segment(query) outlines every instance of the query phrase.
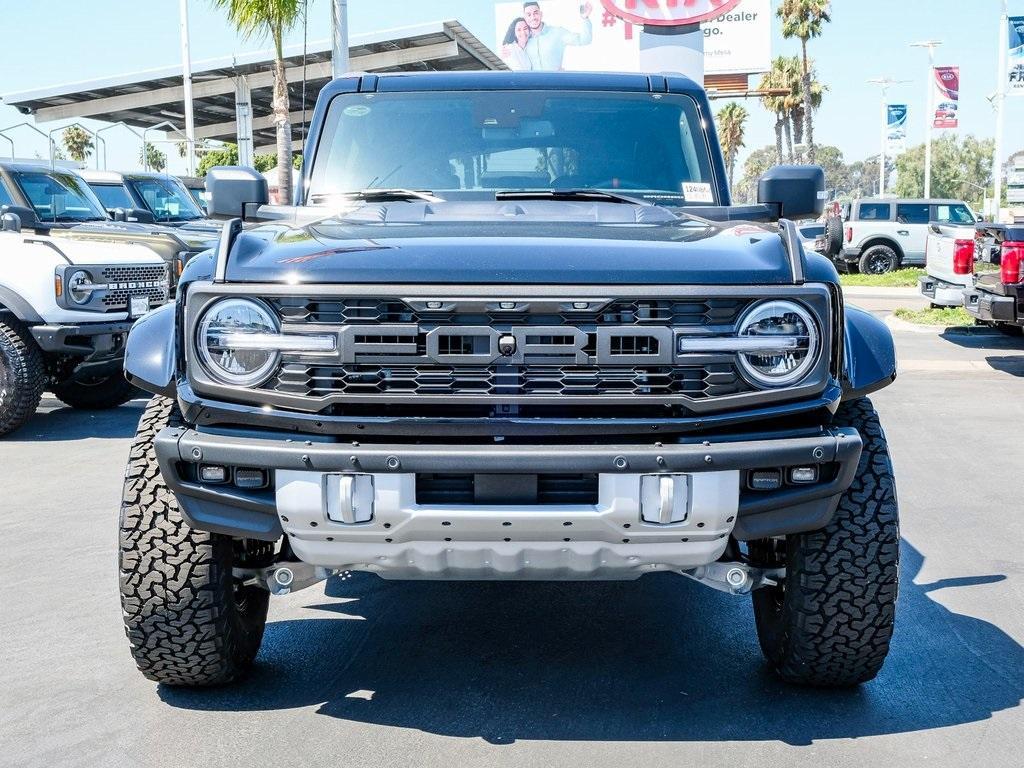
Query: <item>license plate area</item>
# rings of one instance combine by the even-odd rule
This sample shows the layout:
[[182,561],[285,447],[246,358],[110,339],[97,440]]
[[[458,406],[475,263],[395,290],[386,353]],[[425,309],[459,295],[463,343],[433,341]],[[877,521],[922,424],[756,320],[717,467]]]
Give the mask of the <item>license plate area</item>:
[[140,297],[134,296],[130,298],[130,302],[129,309],[131,318],[138,318],[150,311],[150,301],[148,297],[144,296]]

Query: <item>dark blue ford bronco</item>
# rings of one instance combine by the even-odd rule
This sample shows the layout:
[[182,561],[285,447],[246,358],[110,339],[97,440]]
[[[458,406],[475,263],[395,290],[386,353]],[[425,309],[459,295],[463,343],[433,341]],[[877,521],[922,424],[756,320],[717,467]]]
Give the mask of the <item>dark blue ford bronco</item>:
[[318,96],[295,207],[267,206],[265,182],[248,169],[217,169],[209,177],[210,214],[227,218],[218,248],[189,262],[174,303],[142,318],[127,341],[128,380],[155,395],[141,422],[128,465],[120,521],[120,585],[128,638],[138,667],[148,678],[175,685],[219,684],[243,675],[258,655],[271,594],[288,593],[344,570],[367,571],[388,579],[627,580],[662,571],[683,575],[727,593],[752,596],[758,635],[769,664],[786,680],[821,686],[849,686],[874,678],[888,653],[897,592],[898,534],[896,491],[884,434],[867,395],[895,379],[894,342],[883,323],[844,304],[836,271],[826,257],[804,251],[793,220],[818,216],[824,205],[822,170],[812,166],[774,168],[760,181],[758,205],[732,206],[708,100],[701,88],[683,77],[560,73],[421,73],[351,76],[334,81]]

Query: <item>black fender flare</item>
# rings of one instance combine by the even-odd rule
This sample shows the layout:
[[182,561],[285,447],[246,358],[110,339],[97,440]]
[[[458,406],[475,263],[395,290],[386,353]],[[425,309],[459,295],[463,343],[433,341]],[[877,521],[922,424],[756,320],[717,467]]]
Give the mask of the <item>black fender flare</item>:
[[30,303],[13,290],[0,284],[0,315],[6,311],[12,314],[19,320],[25,323],[31,324],[42,323],[43,319],[35,310]]
[[843,400],[850,400],[865,396],[892,383],[897,376],[895,347],[892,334],[887,325],[869,312],[859,308],[847,306],[845,312],[843,386]]
[[176,305],[169,303],[145,315],[134,324],[129,334],[125,349],[124,366],[126,378],[137,387],[154,394],[172,397],[176,396],[176,337],[175,333]]

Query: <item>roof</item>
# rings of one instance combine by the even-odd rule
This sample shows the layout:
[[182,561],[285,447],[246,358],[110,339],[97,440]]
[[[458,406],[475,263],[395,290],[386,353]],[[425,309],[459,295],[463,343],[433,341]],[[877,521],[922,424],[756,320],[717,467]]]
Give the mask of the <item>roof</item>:
[[374,90],[378,92],[476,90],[515,90],[520,89],[637,92],[703,93],[703,89],[692,80],[682,75],[650,75],[638,73],[549,71],[448,71],[444,72],[403,72],[389,73],[364,79],[369,81],[360,85],[360,90]]
[[98,183],[101,184],[121,184],[124,179],[157,179],[161,180],[169,178],[174,178],[171,174],[156,172],[147,172],[141,171],[123,172],[103,170],[82,169],[77,172],[90,184]]
[[[178,129],[184,128],[182,66],[176,65],[4,95],[2,101],[43,122],[84,117],[114,123],[123,122],[141,129],[169,121]],[[382,72],[409,70],[452,70],[507,69],[499,57],[456,20],[448,20],[354,36],[350,39],[350,67],[353,71]],[[269,50],[192,62],[193,104],[197,139],[235,140],[235,79],[244,75],[252,92],[253,130],[255,146],[271,146],[275,140],[273,124],[270,120],[273,77],[273,52]],[[284,50],[294,126],[308,119],[321,88],[331,79],[331,40],[309,41],[304,59],[302,45],[288,46]],[[305,95],[302,84],[304,71],[306,76]]]

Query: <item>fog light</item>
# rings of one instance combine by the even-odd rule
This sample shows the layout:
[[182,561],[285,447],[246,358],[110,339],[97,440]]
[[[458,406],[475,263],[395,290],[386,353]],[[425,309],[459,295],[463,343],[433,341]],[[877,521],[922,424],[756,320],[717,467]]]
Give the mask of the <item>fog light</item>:
[[587,302],[573,302],[573,308],[577,310],[584,310],[589,308],[590,304]]
[[258,489],[267,486],[267,476],[265,471],[260,469],[236,469],[235,474],[234,483],[237,487],[247,489]]
[[779,489],[782,484],[782,472],[776,468],[771,470],[761,470],[751,471],[748,476],[748,487],[753,490],[762,491],[767,491]]
[[199,473],[201,481],[206,483],[215,484],[221,484],[226,482],[228,478],[228,472],[227,468],[223,466],[205,465],[200,468]]
[[808,484],[817,482],[819,475],[819,469],[817,465],[803,467],[792,467],[789,471],[789,477],[791,483],[798,484]]
[[440,310],[443,306],[442,302],[438,301],[427,301],[426,304],[427,308],[431,310]]
[[514,310],[516,306],[515,302],[504,301],[499,303],[500,309],[505,310]]

